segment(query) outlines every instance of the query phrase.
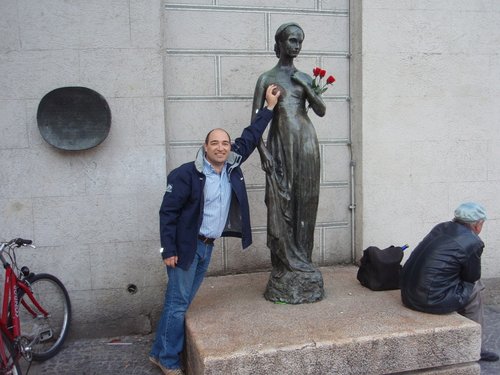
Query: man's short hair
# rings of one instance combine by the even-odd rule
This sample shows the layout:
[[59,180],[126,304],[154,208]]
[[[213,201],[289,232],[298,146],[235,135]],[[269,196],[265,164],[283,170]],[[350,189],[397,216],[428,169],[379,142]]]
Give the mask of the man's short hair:
[[467,202],[461,204],[455,209],[454,214],[455,221],[466,223],[473,223],[486,220],[486,212],[484,208],[479,204],[472,202]]
[[228,132],[225,130],[221,128],[217,128],[210,130],[207,134],[205,140],[205,145],[208,145],[209,138],[211,133],[215,130],[220,130],[224,131],[227,135],[230,143],[231,143],[231,138]]

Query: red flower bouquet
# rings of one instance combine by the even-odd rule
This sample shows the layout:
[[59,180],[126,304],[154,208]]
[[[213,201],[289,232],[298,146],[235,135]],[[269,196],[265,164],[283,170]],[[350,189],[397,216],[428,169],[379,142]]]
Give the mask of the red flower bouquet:
[[334,84],[335,80],[335,79],[333,75],[328,76],[325,83],[324,81],[323,83],[323,79],[326,75],[326,70],[322,69],[319,67],[314,67],[313,72],[314,78],[312,82],[312,87],[316,94],[321,95],[328,89],[328,85]]

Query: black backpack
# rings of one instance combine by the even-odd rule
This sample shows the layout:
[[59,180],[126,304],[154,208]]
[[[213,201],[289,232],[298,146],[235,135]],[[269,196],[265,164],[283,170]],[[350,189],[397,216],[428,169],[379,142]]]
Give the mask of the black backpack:
[[363,255],[360,261],[360,266],[357,274],[357,278],[363,286],[375,291],[399,289],[399,283],[400,271],[402,267],[400,263],[403,257],[403,248],[399,247],[391,246],[385,249],[380,249],[374,246],[371,246],[363,251]]

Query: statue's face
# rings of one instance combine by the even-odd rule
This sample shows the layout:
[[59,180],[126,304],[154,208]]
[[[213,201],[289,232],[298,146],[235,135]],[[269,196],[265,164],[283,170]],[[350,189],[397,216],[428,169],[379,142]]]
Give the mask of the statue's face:
[[289,26],[285,31],[285,37],[282,43],[282,47],[281,52],[291,57],[297,57],[301,50],[304,37],[302,30],[294,26]]

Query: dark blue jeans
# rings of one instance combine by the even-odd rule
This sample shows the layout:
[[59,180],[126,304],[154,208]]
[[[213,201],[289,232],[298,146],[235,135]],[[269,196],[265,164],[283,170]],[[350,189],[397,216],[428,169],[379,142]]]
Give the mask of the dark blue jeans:
[[185,339],[185,314],[188,308],[195,296],[202,282],[209,265],[213,247],[213,245],[207,245],[198,240],[197,246],[197,250],[195,258],[188,271],[186,271],[178,267],[175,268],[167,267],[168,282],[165,296],[165,300],[162,315],[158,324],[155,340],[151,350],[150,355],[159,361],[164,367],[171,369],[180,368],[180,354],[183,350]]

